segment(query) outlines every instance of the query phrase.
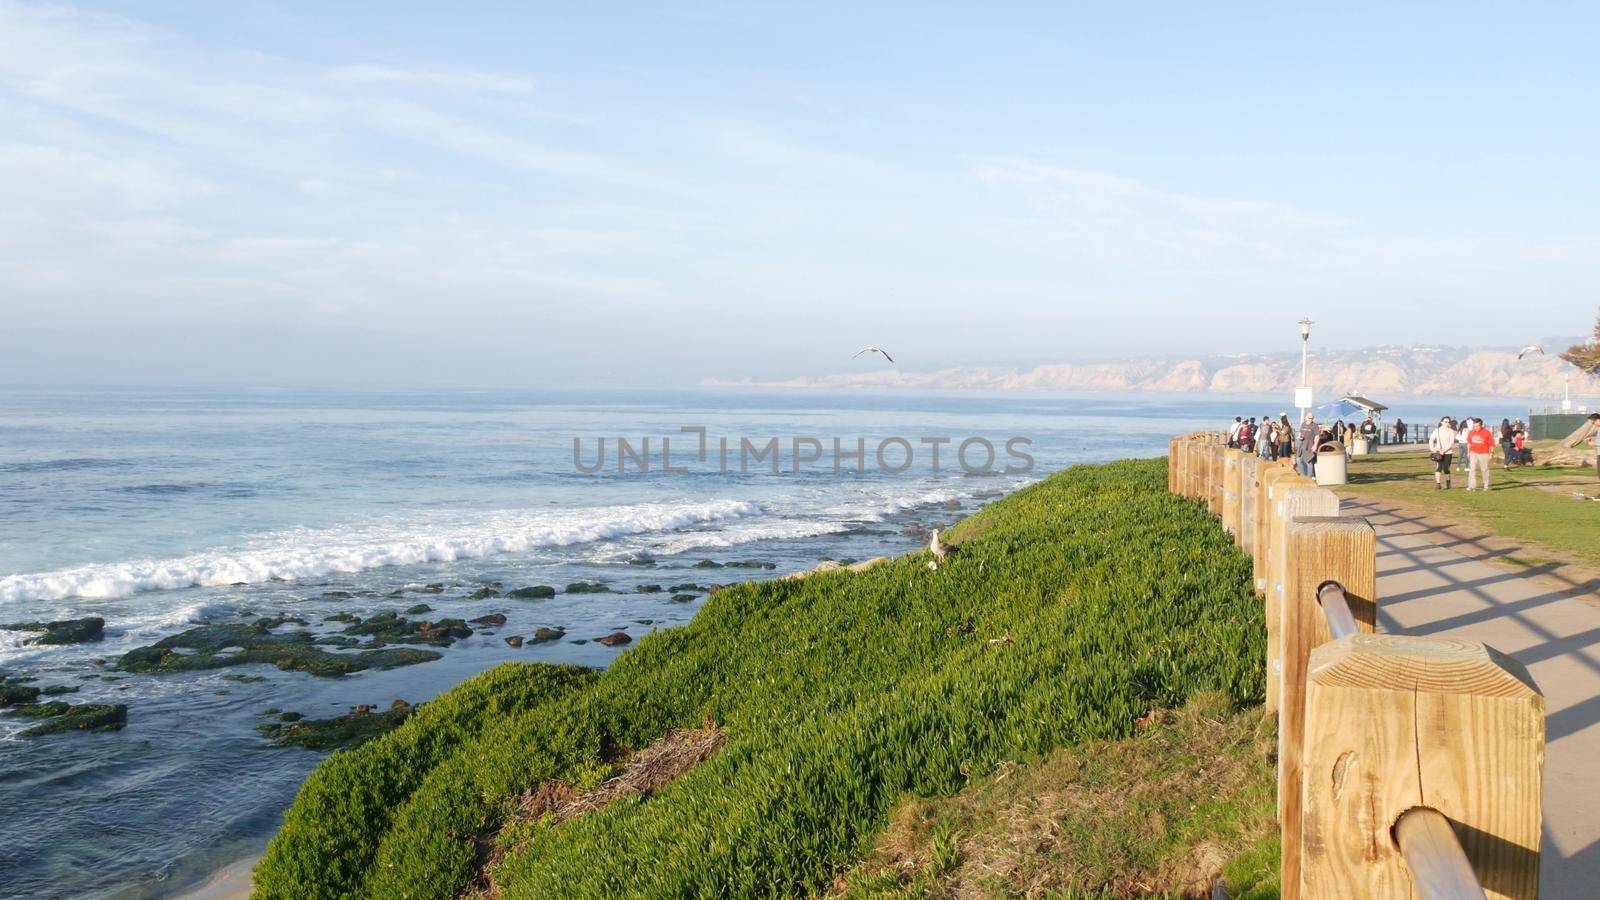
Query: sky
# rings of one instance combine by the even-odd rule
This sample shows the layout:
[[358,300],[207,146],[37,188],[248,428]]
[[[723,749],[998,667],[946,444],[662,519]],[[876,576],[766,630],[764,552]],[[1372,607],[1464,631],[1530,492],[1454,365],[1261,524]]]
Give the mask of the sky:
[[885,362],[849,356],[864,343],[886,347],[906,369],[1166,355],[1298,351],[1298,319],[1315,319],[1314,343],[1346,349],[1383,343],[1514,346],[1546,334],[1587,334],[1600,307],[1600,121],[1593,98],[1600,95],[1600,6],[1555,4],[652,3],[164,2],[62,5],[0,0],[0,383],[146,383],[445,386],[679,385],[706,378],[816,376]]

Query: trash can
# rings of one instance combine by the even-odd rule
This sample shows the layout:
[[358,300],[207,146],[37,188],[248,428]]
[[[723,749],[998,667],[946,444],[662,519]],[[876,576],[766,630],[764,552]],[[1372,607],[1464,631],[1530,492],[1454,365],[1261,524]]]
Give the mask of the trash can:
[[1316,459],[1315,480],[1318,485],[1342,485],[1347,483],[1347,459],[1344,445],[1338,441],[1328,441],[1319,446]]
[[1351,445],[1352,455],[1368,455],[1371,451],[1369,438],[1363,435],[1358,434],[1352,441]]

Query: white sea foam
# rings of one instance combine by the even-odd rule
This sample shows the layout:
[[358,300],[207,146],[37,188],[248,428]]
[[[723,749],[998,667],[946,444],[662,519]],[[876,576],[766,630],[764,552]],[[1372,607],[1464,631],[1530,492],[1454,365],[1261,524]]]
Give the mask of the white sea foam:
[[270,534],[242,546],[210,550],[172,559],[146,559],[0,577],[0,602],[122,597],[145,591],[311,578],[391,566],[474,559],[715,523],[763,514],[761,506],[747,501],[713,500],[701,502],[643,504],[572,510],[512,510],[434,515],[415,521],[318,530],[300,529]]

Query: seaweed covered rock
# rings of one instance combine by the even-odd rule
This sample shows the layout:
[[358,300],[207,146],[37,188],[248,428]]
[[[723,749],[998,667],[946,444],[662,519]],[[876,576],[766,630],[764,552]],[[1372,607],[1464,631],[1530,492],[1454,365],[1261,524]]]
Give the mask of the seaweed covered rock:
[[94,704],[74,705],[61,701],[49,702],[22,706],[6,711],[3,715],[10,717],[21,717],[46,719],[41,724],[30,727],[19,733],[23,737],[35,737],[75,730],[103,732],[121,730],[127,723],[127,707],[121,704]]
[[658,584],[643,584],[636,586],[635,591],[638,593],[658,593],[663,591],[662,585]]
[[722,564],[726,568],[733,568],[756,569],[772,570],[776,568],[776,564],[771,562],[758,560],[741,560],[739,561],[732,561]]
[[632,639],[629,635],[622,631],[615,631],[610,634],[596,639],[596,642],[608,647],[613,647],[623,645],[630,643]]
[[458,639],[472,636],[473,632],[463,619],[443,619],[436,621],[406,619],[391,611],[376,614],[343,630],[342,634],[368,636],[378,643],[428,644],[435,646],[448,646]]
[[610,591],[609,586],[602,582],[579,581],[567,584],[565,590],[568,594],[591,593],[601,593]]
[[44,622],[35,621],[0,624],[0,630],[39,632],[41,636],[25,640],[25,644],[52,645],[61,645],[103,641],[104,619],[96,616],[75,619]]
[[36,701],[41,692],[39,688],[9,680],[0,683],[0,707],[32,703]]
[[432,612],[433,608],[428,603],[420,603],[406,609],[403,614],[408,615],[418,615]]
[[689,593],[674,593],[669,598],[671,602],[680,603],[686,603],[691,602],[697,599],[695,594]]
[[524,637],[513,635],[504,638],[505,643],[514,649],[522,647],[524,643]]
[[321,677],[335,677],[372,668],[386,669],[439,659],[439,653],[408,648],[396,648],[355,653],[335,653],[316,647],[317,636],[307,630],[276,634],[270,630],[283,620],[263,619],[249,624],[219,624],[198,626],[124,654],[116,663],[117,669],[144,674],[168,674],[246,664],[268,664],[287,671],[304,671]]
[[539,627],[535,632],[530,641],[534,644],[556,641],[560,640],[566,633],[564,628]]
[[507,619],[505,615],[501,613],[491,613],[471,620],[473,624],[497,626],[506,624]]
[[478,600],[496,597],[500,595],[500,590],[490,587],[479,588],[466,598],[472,600]]
[[546,599],[553,598],[556,594],[556,588],[546,585],[537,585],[511,590],[504,595],[509,599]]
[[281,746],[296,746],[308,749],[327,750],[354,747],[387,733],[402,724],[413,713],[413,706],[398,701],[387,711],[375,712],[366,706],[359,706],[351,713],[324,719],[309,719],[297,716],[294,720],[256,725],[256,730],[275,744]]

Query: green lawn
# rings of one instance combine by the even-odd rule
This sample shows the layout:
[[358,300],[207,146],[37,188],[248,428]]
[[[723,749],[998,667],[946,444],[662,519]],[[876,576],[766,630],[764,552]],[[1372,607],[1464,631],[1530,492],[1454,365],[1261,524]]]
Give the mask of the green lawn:
[[[958,550],[935,571],[918,552],[873,569],[733,586],[714,595],[689,625],[647,635],[603,673],[532,664],[499,666],[429,703],[392,734],[327,759],[308,780],[255,873],[260,897],[453,897],[481,888],[505,897],[792,897],[821,893],[869,854],[897,807],[920,798],[950,797],[1013,766],[1034,766],[1059,749],[1130,738],[1153,708],[1179,708],[1204,692],[1220,693],[1222,710],[1259,705],[1263,692],[1264,626],[1249,563],[1198,503],[1168,494],[1164,459],[1074,467],[990,505],[950,531]],[[629,751],[711,720],[727,729],[726,746],[651,796],[634,795],[567,819],[522,815],[524,791],[591,789],[615,773]],[[1257,814],[1264,803],[1234,803],[1219,780],[1216,800],[1193,825],[1197,836],[1237,832],[1233,819]],[[940,866],[953,866],[961,846],[949,834],[940,841]],[[1081,887],[1096,893],[1107,883],[1097,875]]]
[[1576,491],[1592,498],[1600,489],[1593,468],[1514,467],[1507,472],[1495,458],[1489,492],[1467,492],[1465,472],[1455,472],[1451,491],[1435,490],[1432,463],[1425,453],[1386,453],[1352,458],[1349,485],[1338,489],[1342,493],[1393,500],[1413,511],[1434,516],[1527,544],[1529,552],[1506,561],[1537,566],[1555,559],[1600,566],[1600,502],[1572,497]]

